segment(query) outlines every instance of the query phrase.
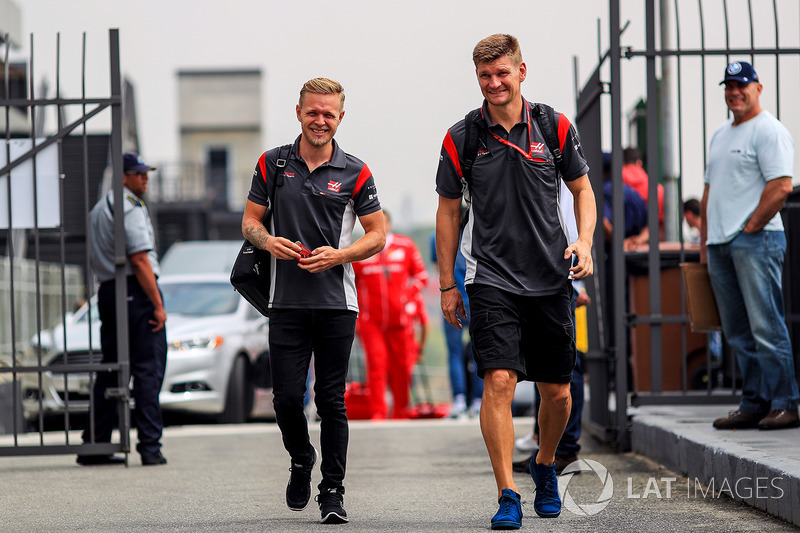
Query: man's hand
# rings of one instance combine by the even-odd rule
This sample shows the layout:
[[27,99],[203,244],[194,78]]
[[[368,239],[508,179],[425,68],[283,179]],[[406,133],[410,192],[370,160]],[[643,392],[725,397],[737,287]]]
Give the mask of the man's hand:
[[295,243],[286,238],[269,235],[265,241],[264,250],[267,251],[277,259],[286,260],[297,260],[301,259],[301,247]]
[[142,288],[155,308],[152,318],[148,320],[148,323],[154,326],[153,331],[158,331],[164,328],[165,323],[167,316],[163,304],[160,291],[157,285],[156,277],[153,271],[147,255],[147,251],[142,251],[129,256],[130,264],[136,278]]
[[441,293],[441,306],[444,318],[453,326],[459,329],[462,329],[461,321],[459,317],[466,319],[467,316],[462,297],[458,289],[456,288]]
[[567,247],[564,254],[564,259],[569,259],[574,255],[578,258],[577,263],[569,269],[573,279],[582,279],[593,275],[593,260],[591,254],[591,245],[578,240]]
[[311,251],[311,256],[304,258],[297,254],[298,266],[303,269],[311,273],[317,273],[322,272],[341,264],[344,262],[344,255],[342,251],[329,246],[322,246]]
[[153,332],[158,331],[164,328],[167,317],[165,310],[162,305],[162,307],[155,308],[152,319],[148,320],[148,324],[154,325]]
[[578,294],[576,300],[576,307],[580,307],[588,305],[591,303],[591,299],[585,290],[581,290]]

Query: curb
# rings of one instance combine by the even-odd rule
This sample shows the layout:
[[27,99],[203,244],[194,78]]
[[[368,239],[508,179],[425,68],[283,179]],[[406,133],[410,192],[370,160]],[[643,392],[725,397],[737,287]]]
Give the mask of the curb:
[[663,417],[648,415],[637,415],[632,418],[632,447],[633,451],[657,461],[669,468],[687,476],[687,497],[719,497],[724,495],[800,526],[800,461],[777,457],[771,453],[728,440],[715,434],[709,434],[710,422],[669,420]]

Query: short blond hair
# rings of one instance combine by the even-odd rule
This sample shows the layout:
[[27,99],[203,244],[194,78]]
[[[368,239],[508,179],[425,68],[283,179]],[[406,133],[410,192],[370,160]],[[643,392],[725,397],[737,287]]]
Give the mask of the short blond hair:
[[512,35],[504,34],[494,34],[479,41],[473,51],[473,61],[476,68],[482,63],[490,63],[504,56],[508,56],[516,67],[522,63],[522,56],[518,39]]
[[318,77],[310,80],[305,83],[301,89],[300,93],[299,104],[302,108],[303,99],[307,93],[322,94],[338,94],[340,101],[340,112],[344,106],[345,97],[344,90],[341,84],[334,80],[322,77]]

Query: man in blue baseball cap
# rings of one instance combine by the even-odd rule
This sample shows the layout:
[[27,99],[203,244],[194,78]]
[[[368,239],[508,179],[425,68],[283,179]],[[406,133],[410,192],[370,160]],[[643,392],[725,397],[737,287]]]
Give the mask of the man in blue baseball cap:
[[[135,152],[123,153],[123,206],[114,206],[113,189],[102,196],[89,213],[91,265],[99,284],[97,295],[103,362],[117,362],[115,246],[114,218],[121,215],[124,219],[126,260],[126,285],[128,317],[130,369],[133,380],[133,394],[136,406],[134,417],[139,441],[136,448],[141,457],[141,464],[147,466],[164,465],[168,462],[161,452],[163,424],[159,395],[165,372],[167,352],[165,323],[167,318],[157,280],[160,272],[155,243],[155,232],[143,197],[148,187],[148,172],[156,168],[145,163]],[[93,390],[94,400],[90,408],[92,412],[82,436],[84,442],[100,443],[110,442],[113,430],[117,423],[117,400],[108,397],[106,393],[109,387],[115,387],[118,379],[116,372],[106,372],[97,374]],[[78,455],[77,463],[85,466],[119,464],[125,463],[125,458],[114,455],[102,454],[98,455]]]
[[780,212],[792,187],[794,160],[794,142],[788,130],[768,111],[761,108],[759,98],[763,87],[753,66],[746,62],[732,62],[724,69],[725,100],[732,117],[719,126],[711,138],[701,210],[701,262],[708,262],[708,272],[719,311],[723,333],[736,353],[743,380],[739,409],[712,422],[717,430],[756,428],[764,430],[800,427],[797,407],[799,396],[792,351],[784,314],[782,272],[787,243]]

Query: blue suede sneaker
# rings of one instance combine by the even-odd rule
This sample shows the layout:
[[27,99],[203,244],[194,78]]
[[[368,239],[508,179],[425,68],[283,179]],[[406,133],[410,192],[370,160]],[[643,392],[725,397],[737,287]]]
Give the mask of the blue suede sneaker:
[[536,454],[531,458],[530,467],[531,473],[535,486],[534,509],[537,515],[543,518],[554,518],[559,516],[561,511],[561,501],[558,489],[558,481],[554,465],[545,465],[536,463]]
[[491,518],[491,530],[501,530],[520,529],[522,524],[522,512],[519,494],[510,489],[503,489],[501,492],[501,497],[498,501],[499,507],[499,511]]

